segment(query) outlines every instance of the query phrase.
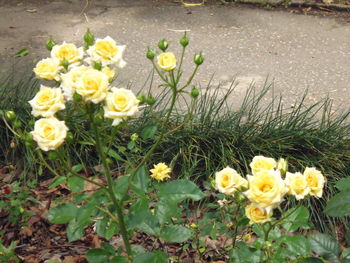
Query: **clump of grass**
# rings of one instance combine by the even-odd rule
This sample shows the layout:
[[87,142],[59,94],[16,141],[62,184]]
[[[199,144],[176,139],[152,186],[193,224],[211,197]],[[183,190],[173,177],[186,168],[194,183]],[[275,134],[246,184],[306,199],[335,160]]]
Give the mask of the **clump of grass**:
[[[216,171],[230,165],[243,174],[249,171],[249,164],[254,156],[261,155],[277,158],[281,157],[288,158],[290,171],[301,171],[307,166],[314,166],[322,170],[328,181],[324,199],[308,201],[312,219],[320,229],[325,230],[332,219],[324,216],[321,212],[328,198],[334,194],[334,182],[350,174],[350,124],[348,120],[350,111],[335,114],[332,110],[332,102],[326,99],[310,105],[305,104],[306,93],[292,108],[285,108],[280,97],[274,97],[268,102],[264,101],[272,87],[267,82],[260,89],[250,85],[239,105],[230,105],[231,98],[235,95],[234,81],[228,89],[219,85],[214,87],[210,84],[201,90],[202,95],[198,97],[191,116],[186,115],[187,110],[192,107],[187,98],[181,98],[174,113],[171,117],[172,125],[165,128],[171,130],[190,119],[161,143],[152,158],[153,163],[168,161],[173,166],[174,174],[191,179],[200,183],[211,178]],[[9,78],[0,78],[0,109],[14,110],[25,126],[32,118],[27,101],[32,97],[38,82],[30,76],[14,82]],[[92,146],[93,139],[79,114],[74,114],[68,124],[75,140],[70,150],[75,163],[83,163],[90,167],[99,163]],[[0,119],[0,156],[5,162],[22,163],[27,171],[37,170],[35,155],[33,151],[22,146],[20,140],[13,150],[9,146],[14,137]],[[139,118],[132,120],[131,127],[126,130],[122,128],[116,136],[112,147],[116,150],[121,146],[127,146],[131,134],[135,132],[140,133],[145,126],[159,124],[152,114],[149,108],[145,108]],[[152,110],[160,117],[164,116],[169,101],[168,90],[163,88],[156,96],[156,103]],[[147,140],[141,142],[141,151],[146,151],[153,144]],[[136,161],[139,153],[128,153]],[[155,86],[151,76],[149,87]],[[105,129],[110,128],[105,122]]]

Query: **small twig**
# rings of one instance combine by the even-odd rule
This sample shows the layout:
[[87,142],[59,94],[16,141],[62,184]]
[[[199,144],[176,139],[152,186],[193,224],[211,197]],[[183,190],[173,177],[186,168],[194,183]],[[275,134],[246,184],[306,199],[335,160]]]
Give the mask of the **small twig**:
[[86,0],[85,6],[84,7],[79,15],[80,17],[83,13],[85,16],[85,11],[89,4],[89,0]]

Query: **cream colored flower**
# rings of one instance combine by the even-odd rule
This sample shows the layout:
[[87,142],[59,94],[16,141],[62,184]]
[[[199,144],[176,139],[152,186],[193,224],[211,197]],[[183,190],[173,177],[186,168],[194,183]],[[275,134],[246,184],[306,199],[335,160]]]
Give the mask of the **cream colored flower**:
[[77,79],[76,88],[76,92],[83,97],[85,101],[90,101],[96,104],[104,100],[107,94],[108,87],[109,83],[108,80],[108,76],[104,73],[100,71],[93,69],[88,69]]
[[305,196],[309,194],[310,190],[307,183],[306,176],[298,172],[296,173],[291,173],[287,172],[286,174],[285,183],[289,190],[289,194],[291,194],[295,196],[297,200],[303,199]]
[[94,45],[90,46],[87,52],[90,57],[88,60],[90,63],[95,62],[101,62],[103,66],[114,64],[120,68],[123,68],[126,64],[122,57],[124,51],[126,47],[125,45],[117,45],[115,41],[110,37],[108,36],[103,39],[98,39],[96,40]]
[[157,59],[158,65],[162,70],[169,71],[173,70],[176,66],[176,59],[175,55],[171,52],[164,52],[166,53],[161,53],[158,57],[158,61]]
[[59,81],[60,79],[59,74],[58,74],[61,68],[63,68],[59,65],[59,61],[51,58],[47,58],[41,60],[37,63],[35,68],[33,70],[36,76],[36,77],[48,80],[54,80]]
[[288,163],[284,158],[280,158],[277,163],[277,169],[281,171],[280,172],[284,175],[287,172],[288,168]]
[[250,166],[252,170],[252,174],[254,175],[259,172],[263,170],[270,170],[276,168],[277,163],[276,162],[273,158],[269,158],[262,156],[255,156],[250,164]]
[[250,224],[259,223],[264,223],[270,221],[273,214],[273,212],[272,210],[268,211],[266,209],[262,208],[257,205],[253,203],[252,203],[245,207],[245,213],[248,219],[250,219]]
[[101,71],[107,75],[109,79],[110,84],[113,80],[116,74],[116,72],[112,69],[109,67],[103,67]]
[[130,116],[132,116],[138,111],[138,107],[139,101],[136,97],[131,90],[126,89],[122,88],[112,88],[111,91],[107,93],[106,101],[106,105],[104,107],[104,117],[114,120],[112,124],[113,126],[117,125],[124,119]]
[[262,170],[253,176],[248,175],[249,189],[245,193],[247,197],[250,201],[255,203],[262,208],[266,208],[268,211],[275,207],[283,201],[283,196],[288,192],[288,188],[286,187],[284,182],[278,170]]
[[324,185],[325,183],[325,178],[320,171],[313,167],[311,168],[307,167],[303,173],[306,178],[308,187],[310,188],[310,195],[313,196],[318,197],[318,198],[322,197]]
[[45,117],[53,117],[54,115],[57,111],[65,109],[64,98],[61,89],[57,88],[52,88],[41,85],[39,91],[32,100],[29,101],[29,103],[32,107],[32,111],[31,113],[36,117],[40,116]]
[[53,46],[52,50],[51,51],[51,57],[58,60],[61,64],[65,59],[71,66],[71,64],[76,63],[81,61],[84,55],[84,52],[83,47],[77,48],[74,44],[68,43],[63,42],[63,44]]
[[57,148],[62,145],[67,134],[68,129],[66,126],[64,121],[60,121],[53,117],[48,118],[43,118],[36,121],[34,127],[34,131],[31,132],[33,138],[38,144],[39,148],[45,151],[53,150]]
[[82,66],[74,67],[71,69],[66,73],[61,75],[62,82],[61,83],[61,87],[65,96],[68,101],[73,99],[74,91],[75,93],[77,83],[79,79],[89,68],[83,65]]
[[170,168],[164,163],[159,163],[156,165],[154,165],[154,169],[152,169],[150,170],[151,174],[150,176],[158,181],[162,181],[167,178],[170,178],[171,168]]
[[216,173],[215,176],[215,187],[222,193],[228,194],[232,194],[235,191],[240,189],[244,187],[247,188],[248,186],[248,181],[238,174],[237,171],[229,167],[227,167],[222,170]]

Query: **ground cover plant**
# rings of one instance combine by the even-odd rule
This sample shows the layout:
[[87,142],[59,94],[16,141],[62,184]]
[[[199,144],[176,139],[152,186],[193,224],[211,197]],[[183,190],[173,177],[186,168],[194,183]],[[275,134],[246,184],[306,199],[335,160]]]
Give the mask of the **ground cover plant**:
[[[45,170],[54,176],[48,187],[54,190],[63,184],[71,194],[68,199],[61,197],[48,204],[49,211],[42,215],[54,224],[68,224],[66,231],[69,243],[81,240],[90,230],[105,241],[85,253],[88,262],[162,262],[187,260],[194,254],[195,262],[226,260],[233,262],[323,262],[328,259],[345,263],[349,255],[327,234],[304,235],[305,231],[316,227],[309,219],[308,205],[322,203],[322,197],[332,194],[331,188],[325,189],[325,178],[315,165],[327,174],[329,170],[337,170],[339,177],[348,157],[344,152],[337,154],[346,147],[348,126],[343,124],[348,114],[332,119],[326,103],[305,108],[301,105],[288,113],[283,112],[281,101],[275,101],[260,112],[257,105],[267,90],[254,94],[254,89],[249,90],[239,112],[230,112],[225,98],[200,96],[200,90],[190,84],[204,59],[200,53],[194,56],[194,70],[184,82],[181,67],[188,41],[186,34],[180,41],[183,50],[179,60],[168,49],[167,40],[161,40],[158,44],[159,52],[149,49],[146,55],[162,82],[160,86],[164,91],[155,98],[150,93],[135,95],[128,89],[111,87],[116,67],[122,68],[125,63],[122,56],[125,46],[118,45],[109,37],[97,40],[89,31],[84,35],[85,47],[78,48],[73,44],[56,44],[52,39],[46,43],[52,57],[39,61],[34,70],[37,77],[48,80],[29,101],[32,120],[22,119],[20,111],[1,111],[5,128],[17,138],[12,143],[28,152],[38,175],[43,175]],[[322,205],[310,209],[315,222],[322,222]],[[134,245],[134,238],[141,234],[153,244]],[[226,239],[217,247],[207,252],[209,240]],[[180,243],[181,249],[172,254],[169,248],[171,243]],[[109,241],[118,234],[123,240],[114,246]],[[316,121],[317,107],[324,110],[320,121]],[[277,161],[262,155],[288,158]],[[5,187],[4,192],[10,200],[11,190]],[[141,118],[133,117],[140,110]],[[196,179],[198,186],[188,179]],[[182,108],[176,108],[180,100]],[[318,139],[326,136],[328,141]],[[338,180],[335,175],[330,182]],[[320,164],[320,155],[325,158]],[[13,243],[8,251],[13,251]],[[301,153],[305,159],[298,158]]]

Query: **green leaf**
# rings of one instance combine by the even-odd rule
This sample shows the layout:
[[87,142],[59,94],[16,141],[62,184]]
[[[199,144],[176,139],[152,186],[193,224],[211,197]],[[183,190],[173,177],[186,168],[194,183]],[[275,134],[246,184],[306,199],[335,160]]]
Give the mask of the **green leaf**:
[[108,156],[109,156],[113,158],[117,161],[125,161],[117,152],[112,149],[109,149],[107,152]]
[[299,260],[298,263],[324,263],[324,261],[318,258],[312,257],[307,257],[309,258],[304,258]]
[[145,248],[139,245],[136,245],[132,246],[132,251],[133,255],[137,255],[141,254],[146,253],[146,252]]
[[149,208],[149,203],[147,199],[145,198],[140,198],[130,207],[129,212],[128,229],[133,229],[141,224],[144,220],[144,218],[146,218],[152,215]]
[[144,141],[145,140],[149,139],[154,138],[155,134],[157,130],[157,126],[155,125],[148,125],[150,126],[146,126],[141,132],[141,137]]
[[328,260],[335,259],[337,258],[340,252],[339,250],[339,246],[336,240],[334,239],[330,236],[325,234],[319,233],[315,234],[313,234],[308,237],[309,240],[313,251],[317,254]]
[[298,235],[294,236],[283,236],[279,241],[282,243],[286,244],[287,247],[290,252],[292,252],[293,255],[298,256],[307,256],[311,254],[311,246],[309,240],[302,236]]
[[67,232],[68,241],[70,242],[74,242],[74,241],[78,240],[84,236],[84,226],[83,226],[80,224],[74,219],[75,220],[70,221],[68,225],[66,230]]
[[117,257],[113,257],[110,262],[111,263],[128,263],[127,259],[125,257],[121,256],[115,256]]
[[112,238],[118,231],[119,228],[118,227],[117,223],[113,221],[108,218],[104,218],[102,219],[97,221],[96,224],[96,233],[104,238],[108,240]]
[[60,176],[56,178],[48,188],[51,189],[61,184],[66,182],[66,177],[62,176]]
[[14,56],[17,57],[21,57],[25,56],[29,54],[29,51],[26,49],[21,49],[21,50],[17,52]]
[[342,258],[345,259],[350,259],[350,248],[347,248],[343,250],[342,253]]
[[160,251],[151,251],[153,252],[149,252],[141,254],[138,255],[134,258],[133,263],[168,263],[168,257],[164,252]]
[[109,255],[108,251],[98,248],[93,248],[95,249],[90,249],[86,254],[85,256],[87,259],[89,263],[103,263],[108,261],[110,255]]
[[335,217],[339,217],[348,216],[350,215],[350,193],[349,191],[345,191],[337,194],[331,198],[328,202],[326,207],[324,211],[327,215]]
[[72,176],[67,179],[67,185],[69,189],[73,192],[82,192],[84,189],[84,185],[85,181],[82,179],[76,176]]
[[150,177],[148,171],[144,165],[140,167],[136,173],[131,179],[130,177],[131,183],[131,187],[133,191],[137,194],[142,196],[146,193],[148,192],[148,185],[150,181]]
[[76,173],[80,172],[84,167],[84,165],[82,164],[76,164],[78,165],[74,165],[72,168],[72,171]]
[[112,256],[115,254],[115,248],[110,244],[106,242],[103,242],[102,244],[102,248]]
[[261,251],[254,248],[248,247],[245,243],[241,242],[239,242],[236,248],[231,251],[230,256],[230,263],[261,263],[263,258],[263,254]]
[[300,228],[308,228],[309,224],[309,212],[307,208],[303,206],[301,206],[294,210],[296,208],[292,208],[285,212],[284,215],[286,215],[290,214],[286,220],[287,222],[282,225],[284,229],[288,232],[294,232]]
[[122,201],[125,197],[127,194],[129,185],[129,181],[130,177],[128,176],[119,176],[113,183],[113,190],[115,195],[119,201]]
[[169,199],[169,201],[172,201],[178,203],[186,199],[191,199],[195,201],[197,201],[205,197],[204,193],[200,190],[198,186],[192,182],[188,180],[175,180],[163,184],[160,186],[159,197],[163,197]]
[[150,214],[143,218],[143,221],[137,228],[141,231],[147,234],[155,236],[160,236],[160,228],[159,221],[156,217],[151,214]]
[[53,208],[51,208],[47,214],[47,217],[49,221],[55,224],[63,224],[67,223],[73,219],[74,219],[77,213],[78,208],[72,204],[66,203],[65,204],[61,204]]
[[345,191],[350,190],[350,177],[346,177],[348,178],[343,178],[337,181],[335,185],[335,187],[339,189],[341,191]]
[[169,242],[174,242],[179,243],[187,241],[192,236],[192,232],[187,228],[183,226],[177,225],[173,225],[171,226],[167,226],[162,229],[160,236],[162,238],[166,241]]
[[162,225],[169,221],[171,217],[176,217],[181,211],[175,202],[171,201],[168,198],[160,197],[155,207],[155,214],[159,221],[161,225]]

